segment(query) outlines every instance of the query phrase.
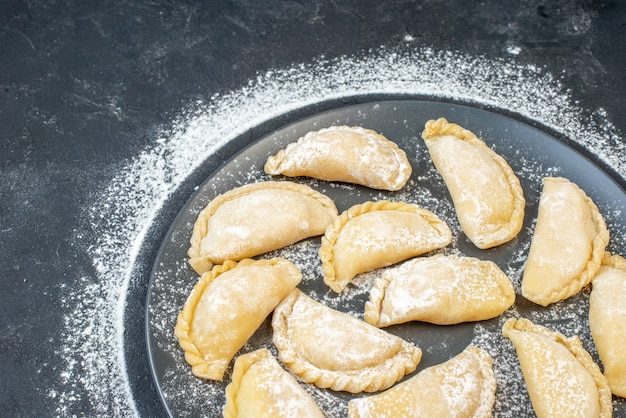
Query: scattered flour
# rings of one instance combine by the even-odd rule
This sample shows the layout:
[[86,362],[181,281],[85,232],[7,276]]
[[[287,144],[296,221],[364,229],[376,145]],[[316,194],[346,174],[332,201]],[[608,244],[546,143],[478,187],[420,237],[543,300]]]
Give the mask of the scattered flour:
[[[379,48],[360,58],[346,57],[267,71],[238,90],[211,98],[210,103],[193,103],[174,124],[125,167],[108,187],[95,198],[93,207],[86,208],[81,225],[76,230],[76,241],[85,245],[93,261],[96,277],[83,277],[76,288],[64,290],[67,296],[60,301],[66,313],[62,347],[57,348],[60,362],[62,386],[49,394],[60,416],[80,414],[79,405],[91,405],[90,415],[137,416],[138,410],[129,382],[124,355],[124,318],[127,290],[145,277],[133,277],[133,270],[148,231],[162,206],[187,176],[221,146],[254,127],[279,115],[324,101],[355,96],[404,96],[408,98],[437,99],[502,110],[537,123],[573,141],[626,179],[626,145],[604,109],[580,109],[573,93],[565,90],[556,77],[535,66],[516,64],[514,60],[493,60],[433,49],[405,50],[401,48]],[[500,391],[507,397],[507,408],[519,407],[521,411],[507,410],[514,416],[520,416],[529,403],[522,393],[511,393],[507,384],[517,361],[498,335],[492,332],[480,332],[479,324],[473,342],[498,358],[495,366]],[[507,273],[518,288],[522,264],[522,248]],[[365,297],[373,278],[360,278],[352,294]],[[309,260],[295,260],[306,273],[319,275],[318,267]],[[173,381],[188,371],[185,365],[180,363],[180,369],[168,371]],[[315,391],[315,397],[324,404],[332,403],[335,397]],[[544,324],[559,315],[555,310],[548,310],[541,319]],[[315,251],[314,243],[305,242],[294,250]],[[329,296],[323,301],[333,306],[347,301]],[[83,233],[85,229],[94,230],[98,238],[94,243]],[[567,336],[579,331],[578,325],[569,329],[558,328]],[[565,314],[574,317],[581,315],[584,306]],[[189,289],[182,286],[177,297],[184,299]],[[506,407],[498,401],[495,410],[502,414]],[[223,391],[223,386],[209,389],[216,396]],[[612,219],[623,219],[623,213],[614,213]],[[343,405],[335,412],[339,415],[346,413]],[[357,305],[349,311],[359,316]],[[516,56],[517,48],[513,46],[509,53]],[[584,346],[590,347],[588,337]]]

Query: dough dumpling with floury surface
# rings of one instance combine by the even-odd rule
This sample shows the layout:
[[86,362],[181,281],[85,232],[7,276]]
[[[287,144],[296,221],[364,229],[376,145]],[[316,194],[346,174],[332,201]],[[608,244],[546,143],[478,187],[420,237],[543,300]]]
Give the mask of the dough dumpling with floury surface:
[[539,418],[570,417],[608,418],[612,416],[612,396],[606,379],[590,355],[584,348],[578,337],[568,337],[525,319],[510,318],[503,326],[503,335],[511,341],[515,348],[534,411]]
[[201,211],[194,225],[188,256],[190,264],[199,275],[207,271],[215,264],[220,265],[226,260],[239,260],[252,257],[287,246],[307,238],[323,234],[327,226],[333,222],[338,213],[335,204],[330,198],[308,186],[286,181],[278,182],[268,181],[245,185],[231,190],[216,197]]
[[213,380],[221,380],[231,360],[273,310],[302,280],[302,273],[292,262],[283,258],[275,258],[267,260],[244,259],[239,262],[228,261],[203,274],[190,293],[177,319],[175,334],[194,375],[201,378]]
[[283,369],[268,349],[263,348],[240,356],[235,361],[231,382],[226,388],[226,402],[223,412],[224,418],[324,418],[324,415],[313,399],[296,380],[290,373]]
[[483,249],[494,247],[509,241],[517,235],[522,227],[525,208],[525,200],[519,180],[505,159],[491,149],[473,133],[454,123],[449,123],[444,117],[436,120],[428,120],[422,135],[436,169],[443,179],[451,196],[459,223],[463,231],[476,247]]
[[348,418],[395,418],[399,417],[458,418],[484,418],[491,417],[495,400],[496,382],[490,355],[485,351],[473,346],[468,346],[465,350],[446,362],[425,369],[414,376],[379,394],[351,400],[348,404]]
[[375,131],[356,126],[334,126],[308,133],[274,155],[269,157],[264,167],[266,173],[272,175],[283,175],[291,177],[304,176],[330,181],[337,181],[357,184],[376,189],[395,191],[401,189],[407,182],[412,172],[412,168],[403,150],[395,143]]
[[319,253],[322,264],[325,283],[334,291],[340,293],[356,275],[405,260],[447,246],[451,241],[451,232],[446,223],[431,212],[417,205],[403,202],[384,201],[367,202],[353,206],[339,215],[327,229],[323,237]]
[[385,271],[375,280],[369,299],[365,306],[364,320],[374,326],[383,327],[411,321],[421,321],[441,325],[448,325],[472,321],[479,321],[493,318],[503,313],[515,302],[515,293],[512,283],[504,272],[493,262],[470,257],[440,254],[429,257],[419,257],[404,262]]
[[273,333],[273,341],[278,350],[279,359],[293,373],[304,381],[322,388],[353,393],[378,391],[389,388],[406,375],[414,371],[421,358],[422,350],[401,338],[366,323],[346,313],[335,310],[295,289],[275,309],[272,321]]
[[591,333],[600,357],[604,373],[613,394],[626,399],[626,259],[618,255],[608,255],[604,259],[601,266],[596,275],[592,280],[592,289],[590,297],[589,322]]
[[545,306],[567,298],[577,293],[590,282],[599,268],[609,240],[609,232],[598,208],[579,186],[567,179],[560,177],[545,177],[543,181],[543,187],[539,202],[538,214],[527,260],[524,269],[521,285],[522,295],[530,301]]

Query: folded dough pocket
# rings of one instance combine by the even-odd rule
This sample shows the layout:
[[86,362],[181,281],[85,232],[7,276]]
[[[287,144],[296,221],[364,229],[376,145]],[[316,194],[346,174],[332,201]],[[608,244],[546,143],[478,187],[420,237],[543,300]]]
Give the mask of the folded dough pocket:
[[394,418],[398,417],[459,418],[484,418],[491,417],[495,399],[496,383],[491,356],[485,351],[473,346],[468,346],[464,351],[446,362],[427,368],[403,382],[385,391],[375,395],[351,400],[348,404],[348,418]]
[[543,179],[543,187],[539,202],[539,206],[536,224],[521,284],[522,295],[530,301],[545,306],[567,298],[579,292],[584,286],[588,285],[599,268],[609,241],[609,232],[602,216],[594,202],[574,183],[562,177],[548,177]]
[[279,182],[268,181],[245,185],[231,190],[213,199],[200,213],[194,225],[188,256],[190,264],[199,275],[207,271],[215,264],[220,264],[227,260],[239,260],[259,255],[294,243],[306,238],[323,234],[327,226],[333,222],[337,215],[336,206],[330,198],[308,186],[287,181]]
[[264,167],[266,173],[273,175],[281,174],[289,177],[304,176],[330,181],[338,181],[359,184],[370,188],[394,191],[401,189],[407,182],[412,172],[412,168],[403,150],[395,143],[375,131],[360,127],[335,126],[308,133],[295,142],[289,144],[275,155],[269,157]]
[[274,332],[273,341],[279,352],[279,359],[296,375],[306,382],[312,383],[319,387],[352,393],[377,391],[389,388],[407,374],[414,371],[421,358],[421,349],[398,337],[370,325],[350,315],[333,309],[307,296],[296,288],[274,311],[272,322]]
[[229,261],[202,275],[198,283],[194,287],[177,319],[175,334],[185,353],[185,359],[192,367],[192,371],[197,377],[214,380],[221,380],[228,365],[239,349],[243,346],[272,311],[301,281],[303,275],[292,262],[282,258],[275,258],[268,260],[258,260],[244,259],[239,262]]
[[613,394],[626,399],[626,259],[618,255],[608,255],[603,261],[602,265],[592,281],[592,289],[590,297],[589,318],[590,330],[603,366],[605,376]]
[[375,281],[365,308],[364,320],[379,328],[411,321],[421,321],[441,325],[448,325],[494,318],[512,306],[515,301],[515,293],[512,283],[504,272],[493,262],[470,257],[440,254],[429,257],[418,257],[386,270]]
[[503,326],[503,335],[511,341],[515,347],[523,375],[534,410],[539,418],[548,417],[610,417],[612,413],[612,397],[606,379],[590,355],[584,348],[578,337],[568,337],[525,319],[510,318]]
[[403,202],[384,201],[368,202],[351,207],[340,215],[327,229],[323,237],[319,252],[324,275],[324,282],[333,290],[340,293],[357,274],[383,267],[444,247],[451,242],[451,232],[446,223],[431,212],[417,205]]

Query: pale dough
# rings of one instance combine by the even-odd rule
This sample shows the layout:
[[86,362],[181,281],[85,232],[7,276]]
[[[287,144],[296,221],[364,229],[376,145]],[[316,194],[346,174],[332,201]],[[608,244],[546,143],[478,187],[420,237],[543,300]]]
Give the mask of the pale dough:
[[412,321],[422,321],[440,325],[448,325],[471,321],[478,321],[496,317],[512,306],[515,300],[515,293],[512,283],[503,271],[493,262],[470,257],[440,254],[429,257],[418,257],[386,270],[375,281],[365,308],[364,320],[370,324],[381,327]]
[[379,201],[356,205],[343,212],[327,229],[323,237],[319,252],[324,275],[324,282],[336,292],[340,293],[357,274],[396,263],[418,255],[444,247],[451,242],[451,231],[445,223],[433,213],[416,205],[403,202]]
[[372,188],[394,191],[401,189],[407,182],[412,172],[412,168],[403,150],[395,143],[375,131],[356,126],[335,126],[308,133],[274,155],[269,157],[264,167],[265,172],[271,175],[283,175],[291,177],[306,176],[328,181],[338,181],[358,184]]
[[484,249],[494,247],[509,241],[519,233],[523,223],[525,207],[525,200],[520,182],[505,159],[491,149],[473,133],[456,124],[450,123],[444,118],[429,120],[426,124],[422,136],[437,170],[443,179],[451,196],[461,228],[470,240],[479,248]]
[[275,310],[272,321],[274,345],[279,349],[279,359],[296,375],[306,382],[312,383],[322,388],[353,393],[378,391],[389,388],[404,376],[414,371],[421,358],[421,350],[414,345],[400,338],[368,324],[348,314],[332,309],[302,293],[299,289],[295,289]]
[[491,356],[485,351],[473,346],[468,346],[463,352],[444,363],[427,368],[405,381],[379,394],[352,400],[348,403],[348,418],[395,418],[399,417],[458,418],[484,418],[491,417],[495,398],[496,382],[492,366]]
[[182,310],[178,315],[175,334],[185,353],[185,359],[192,367],[192,371],[197,377],[214,380],[221,380],[228,365],[236,353],[248,340],[274,308],[301,282],[302,274],[292,262],[282,258],[275,258],[268,260],[257,260],[245,259],[238,262],[230,260],[202,275],[198,282],[193,288]]
[[605,376],[613,394],[622,397],[626,397],[626,260],[618,255],[607,255],[592,282],[592,289],[590,297],[589,318],[590,330],[601,360]]
[[325,416],[313,399],[300,385],[292,375],[281,367],[268,349],[262,348],[253,352],[239,356],[236,360],[234,365],[231,383],[226,388],[226,402],[223,412],[224,418],[321,418]]
[[575,184],[567,179],[559,177],[548,177],[543,179],[543,187],[539,202],[538,214],[529,252],[524,271],[521,285],[522,295],[530,301],[545,306],[567,298],[577,293],[590,282],[600,266],[609,238],[609,232],[602,216],[594,202]]
[[231,190],[213,199],[200,213],[194,225],[188,256],[190,264],[199,275],[207,271],[215,264],[221,264],[226,260],[237,260],[256,256],[294,243],[306,238],[323,234],[327,226],[333,222],[337,215],[336,206],[330,198],[306,185],[286,181],[278,182],[268,181],[245,185]]
[[612,397],[606,379],[590,355],[583,347],[579,337],[568,337],[525,319],[510,318],[503,326],[503,335],[511,341],[515,347],[523,375],[534,410],[539,418],[566,417],[610,417],[612,413]]

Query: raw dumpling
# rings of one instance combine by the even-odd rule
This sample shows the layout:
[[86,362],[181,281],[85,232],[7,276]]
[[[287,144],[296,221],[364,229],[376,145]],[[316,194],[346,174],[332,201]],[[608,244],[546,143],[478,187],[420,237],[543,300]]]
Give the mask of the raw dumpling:
[[448,245],[451,241],[451,232],[446,224],[431,212],[416,205],[402,202],[378,201],[380,202],[368,202],[354,206],[342,213],[327,229],[323,237],[319,253],[322,263],[325,283],[336,292],[340,293],[357,274],[393,264],[407,259]]
[[519,233],[523,224],[525,201],[519,180],[503,157],[493,151],[473,133],[456,124],[450,123],[443,118],[426,122],[422,136],[431,156],[433,163],[445,182],[453,202],[461,228],[466,235],[478,248],[483,249],[494,247],[511,240]]
[[579,337],[568,338],[561,334],[527,320],[511,318],[503,325],[503,335],[511,341],[515,347],[522,371],[534,410],[538,417],[610,417],[612,413],[612,397],[606,379],[590,355],[583,347]]
[[270,260],[258,260],[244,259],[237,263],[230,260],[202,275],[199,281],[192,290],[177,320],[175,334],[185,353],[185,359],[192,367],[192,371],[197,377],[214,380],[221,380],[225,370],[237,351],[242,347],[281,300],[291,292],[302,279],[302,274],[292,262],[282,258],[274,258]]
[[223,412],[224,418],[323,418],[324,415],[310,395],[300,386],[296,379],[280,366],[269,350],[262,348],[250,353],[239,356],[235,362],[231,382],[226,388],[226,402]]
[[626,261],[622,256],[614,255],[605,258],[598,272],[592,281],[592,289],[590,297],[589,320],[590,329],[604,369],[604,373],[613,394],[626,398]]
[[381,327],[412,321],[422,321],[440,325],[447,325],[493,318],[501,314],[515,302],[515,292],[511,282],[506,275],[495,263],[470,257],[436,255],[431,257],[412,259],[389,269],[376,279],[370,294],[370,299],[365,305],[364,321],[376,326]]
[[395,143],[374,131],[360,127],[334,126],[314,132],[310,132],[269,158],[264,166],[265,172],[271,175],[306,176],[328,181],[338,181],[359,184],[372,188],[394,191],[401,189],[409,179],[412,169],[404,151]]
[[226,260],[238,260],[262,254],[289,245],[306,238],[323,234],[326,228],[337,217],[337,210],[333,201],[328,197],[307,186],[291,182],[275,182],[270,181],[246,185],[231,190],[213,199],[200,213],[194,226],[191,241],[191,246],[188,251],[189,262],[197,273],[201,274],[210,269],[213,264],[221,264]]
[[469,346],[462,352],[447,362],[427,368],[405,381],[379,394],[352,400],[348,402],[348,418],[382,418],[411,417],[446,418],[450,417],[467,418],[491,417],[495,398],[496,382],[492,366],[492,359],[488,353],[474,346]]
[[609,238],[609,233],[603,218],[594,202],[575,184],[564,178],[548,178],[543,179],[543,188],[539,202],[538,216],[521,284],[522,295],[530,301],[545,306],[567,298],[578,292],[590,282],[600,266]]
[[274,332],[273,341],[279,352],[279,359],[296,375],[306,382],[312,383],[321,388],[329,388],[335,391],[346,391],[351,393],[380,391],[389,388],[405,375],[414,371],[421,358],[421,349],[398,337],[370,325],[348,314],[335,310],[308,297],[297,288],[274,310],[272,324]]

